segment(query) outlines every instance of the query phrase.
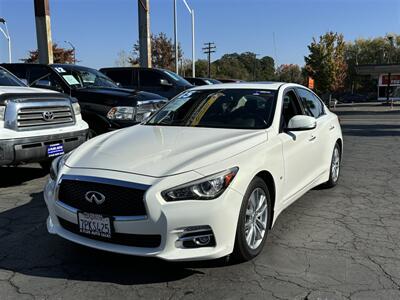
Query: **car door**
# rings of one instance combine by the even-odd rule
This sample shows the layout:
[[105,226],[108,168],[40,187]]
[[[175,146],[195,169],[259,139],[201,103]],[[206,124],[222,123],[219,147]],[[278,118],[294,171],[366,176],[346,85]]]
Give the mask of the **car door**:
[[286,128],[291,118],[296,115],[305,115],[304,110],[300,102],[294,89],[291,88],[284,91],[283,96],[283,105],[281,109],[281,126],[279,135],[278,135],[282,143],[282,151],[284,159],[285,172],[284,173],[284,202],[288,204],[296,199],[314,179],[315,170],[317,166],[317,162],[315,161],[315,157],[317,154],[317,149],[315,146],[315,130],[293,131],[288,131]]
[[162,74],[156,70],[140,69],[139,72],[139,90],[145,91],[157,94],[167,98],[173,97],[174,91],[173,82],[166,76]]
[[296,91],[301,101],[304,108],[306,114],[315,118],[317,122],[317,126],[313,133],[315,138],[314,145],[317,150],[314,160],[315,158],[316,165],[314,177],[318,177],[329,168],[331,158],[332,150],[334,150],[329,148],[332,147],[330,140],[330,135],[333,134],[332,129],[332,125],[330,120],[330,116],[325,112],[325,108],[321,100],[312,92],[304,88],[296,88]]

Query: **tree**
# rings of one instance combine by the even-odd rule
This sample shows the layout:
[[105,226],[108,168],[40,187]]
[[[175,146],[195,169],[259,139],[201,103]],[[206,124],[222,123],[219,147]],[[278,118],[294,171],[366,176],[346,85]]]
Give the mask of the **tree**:
[[[68,49],[59,47],[55,42],[52,46],[53,50],[53,57],[54,63],[62,63],[71,64],[75,63],[74,61],[75,57],[74,54],[75,54],[73,49]],[[29,51],[29,54],[27,58],[20,60],[26,63],[37,63],[39,60],[39,54],[38,50],[32,50],[34,51]]]
[[353,91],[366,92],[371,92],[376,91],[376,80],[362,76],[358,76],[356,73],[356,66],[364,64],[377,64],[400,63],[400,35],[392,34],[384,37],[379,37],[367,39],[358,39],[353,42],[346,43],[345,52],[345,56],[348,67],[348,74],[346,82],[346,88]]
[[319,37],[318,43],[314,37],[312,42],[308,47],[310,54],[305,58],[307,75],[315,79],[315,90],[319,93],[330,93],[340,91],[344,86],[347,73],[347,65],[345,57],[345,42],[342,34],[329,32]]
[[284,64],[280,66],[279,66],[276,71],[276,78],[278,81],[285,82],[299,83],[300,84],[304,83],[304,81],[301,68],[296,64]]
[[[166,34],[161,32],[157,35],[151,35],[151,51],[152,63],[153,67],[162,68],[171,70],[175,70],[175,47],[172,39],[167,37]],[[133,46],[133,57],[129,58],[129,62],[133,65],[138,65],[139,59],[139,41]],[[180,61],[183,56],[183,52],[179,44],[178,51],[178,55]]]
[[246,80],[250,81],[254,80],[258,81],[273,80],[275,71],[274,65],[274,61],[271,57],[267,56],[257,60],[256,54],[251,52],[245,52],[240,54],[236,53],[227,54],[223,55],[220,59],[213,62],[212,65],[212,69],[215,68],[215,72],[211,72],[219,78],[228,78]]
[[127,67],[131,66],[130,59],[130,58],[127,52],[123,50],[121,50],[117,55],[117,59],[115,61],[115,66],[120,67]]

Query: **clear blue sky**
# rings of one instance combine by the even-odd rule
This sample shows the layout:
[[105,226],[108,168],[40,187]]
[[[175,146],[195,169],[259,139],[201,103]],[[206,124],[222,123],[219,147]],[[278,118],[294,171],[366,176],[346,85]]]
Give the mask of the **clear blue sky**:
[[[214,59],[226,53],[250,51],[263,55],[274,56],[273,32],[275,32],[278,63],[296,63],[302,65],[311,39],[331,30],[343,33],[346,40],[379,36],[389,33],[400,33],[400,0],[187,0],[196,12],[197,58],[205,58],[201,49],[203,42],[214,41],[218,47]],[[77,57],[81,64],[97,68],[113,65],[120,50],[130,51],[138,37],[137,22],[137,0],[50,0],[53,41],[65,46],[64,40],[70,40],[77,47]],[[0,16],[7,20],[12,38],[14,62],[26,56],[28,51],[36,48],[36,38],[34,17],[33,0],[0,0]],[[173,0],[150,0],[151,12],[151,29],[153,33],[164,32],[169,36],[173,37]],[[179,37],[186,57],[191,58],[191,36],[190,17],[181,0],[178,0],[179,10]],[[0,36],[0,61],[7,60],[7,49],[5,39]]]

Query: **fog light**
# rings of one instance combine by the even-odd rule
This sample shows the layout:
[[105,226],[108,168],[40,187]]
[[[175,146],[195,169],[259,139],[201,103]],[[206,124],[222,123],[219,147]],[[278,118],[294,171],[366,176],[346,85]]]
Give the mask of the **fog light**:
[[179,238],[176,242],[176,246],[179,248],[190,248],[211,247],[215,247],[216,245],[214,234],[210,226],[206,225],[200,226],[193,226],[184,228],[178,230],[179,234]]
[[209,235],[205,236],[203,236],[194,238],[194,242],[198,245],[200,246],[204,246],[210,243],[210,239],[211,240]]

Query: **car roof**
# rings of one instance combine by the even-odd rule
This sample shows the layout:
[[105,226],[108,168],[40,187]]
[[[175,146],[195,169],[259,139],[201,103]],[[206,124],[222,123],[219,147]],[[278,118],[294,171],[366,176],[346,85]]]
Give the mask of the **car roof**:
[[[228,88],[235,89],[262,89],[273,90],[277,90],[283,85],[287,84],[288,83],[280,82],[242,82],[238,83],[225,83],[209,85],[202,86],[198,86],[192,89],[200,90],[217,89],[224,89]],[[295,85],[297,84],[292,84]]]

